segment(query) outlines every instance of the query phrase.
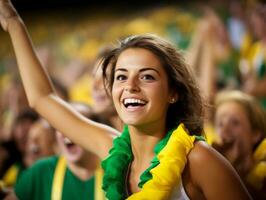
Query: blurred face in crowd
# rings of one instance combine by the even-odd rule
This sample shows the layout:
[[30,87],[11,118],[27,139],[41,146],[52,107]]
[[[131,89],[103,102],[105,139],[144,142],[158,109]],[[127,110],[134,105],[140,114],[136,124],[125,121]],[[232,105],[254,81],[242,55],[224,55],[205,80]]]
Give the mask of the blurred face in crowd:
[[37,122],[33,124],[29,132],[29,134],[25,158],[26,165],[29,166],[39,159],[42,158],[56,154],[56,148],[55,133],[54,131],[46,121],[37,121]]
[[[85,164],[94,162],[94,157],[96,160],[96,155],[91,153],[87,151],[83,148],[79,146],[74,143],[68,138],[64,136],[61,132],[57,131],[56,130],[56,134],[57,142],[63,156],[64,156],[68,163],[83,165]],[[85,105],[78,103],[72,103],[73,108],[83,115],[87,118],[90,118],[90,116],[92,112],[91,108],[86,105]]]
[[104,86],[102,75],[102,70],[100,66],[99,67],[99,62],[98,60],[98,64],[95,65],[93,73],[92,95],[92,97],[94,102],[93,109],[96,113],[98,113],[111,114],[115,112],[114,109],[111,99],[112,98],[109,98],[105,91]]
[[220,137],[221,141],[217,146],[217,150],[221,152],[233,165],[239,173],[239,174],[244,176],[245,174],[250,168],[252,164],[253,146],[257,142],[256,135],[252,129],[249,119],[247,115],[246,111],[243,106],[236,102],[232,101],[228,101],[219,105],[217,109],[215,117],[215,121],[216,131]]
[[[251,15],[250,21],[252,28],[253,31],[255,35],[258,39],[261,39],[265,36],[266,32],[265,34],[266,28],[266,22],[264,18],[257,13],[254,10],[253,13]],[[266,10],[265,11],[266,13]]]
[[13,137],[17,147],[20,152],[23,153],[26,151],[26,147],[28,138],[28,134],[31,126],[33,124],[32,120],[26,119],[18,123],[15,127],[13,131]]
[[75,144],[69,139],[66,137],[62,135],[63,134],[57,131],[56,134],[58,144],[62,153],[65,157],[67,161],[73,163],[77,163],[82,161],[86,154],[86,151],[82,148],[79,146]]

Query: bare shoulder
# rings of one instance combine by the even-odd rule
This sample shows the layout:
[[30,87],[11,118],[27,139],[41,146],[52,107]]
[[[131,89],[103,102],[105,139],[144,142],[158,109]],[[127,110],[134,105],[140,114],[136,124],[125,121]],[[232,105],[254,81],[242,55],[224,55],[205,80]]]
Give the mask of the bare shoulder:
[[223,168],[229,168],[233,169],[231,166],[231,165],[223,156],[210,146],[206,143],[201,141],[197,141],[199,142],[196,142],[194,147],[191,151],[188,157],[189,162],[192,164],[192,163],[196,165],[205,166],[206,168],[210,168],[210,165],[217,165],[222,167]]
[[198,141],[200,142],[196,142],[194,147],[191,151],[188,157],[188,163],[190,176],[195,186],[201,190],[206,199],[250,199],[249,195],[239,177],[229,162],[220,154],[210,146],[204,142]]
[[236,177],[236,179],[240,180],[239,177],[229,162],[219,153],[205,142],[199,141],[200,142],[196,142],[194,147],[191,151],[188,157],[188,161],[190,164],[192,175],[195,175],[196,179],[197,177],[201,178],[201,176],[210,175],[219,175],[220,173],[231,174]]

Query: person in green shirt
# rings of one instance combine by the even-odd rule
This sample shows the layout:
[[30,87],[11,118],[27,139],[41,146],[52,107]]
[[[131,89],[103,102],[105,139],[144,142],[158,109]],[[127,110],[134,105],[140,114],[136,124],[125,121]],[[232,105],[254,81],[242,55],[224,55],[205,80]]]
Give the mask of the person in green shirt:
[[[43,200],[54,199],[52,200],[61,199],[65,200],[82,199],[104,199],[104,195],[101,189],[101,171],[99,168],[99,160],[97,156],[85,150],[65,137],[59,132],[57,132],[57,141],[62,154],[61,156],[54,156],[37,161],[34,165],[29,168],[22,173],[15,186],[15,194],[19,200],[23,200],[34,199]],[[96,121],[100,121],[100,118],[96,115],[92,113],[91,108],[84,104],[77,103],[79,104],[72,104],[76,110],[85,116]]]

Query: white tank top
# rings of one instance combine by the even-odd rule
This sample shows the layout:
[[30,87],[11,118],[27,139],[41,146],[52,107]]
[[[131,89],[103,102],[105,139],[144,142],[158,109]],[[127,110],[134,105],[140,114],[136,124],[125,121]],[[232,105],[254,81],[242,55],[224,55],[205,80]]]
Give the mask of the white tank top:
[[190,199],[186,193],[182,183],[182,180],[179,185],[180,186],[178,186],[174,189],[173,193],[170,198],[170,200],[190,200]]

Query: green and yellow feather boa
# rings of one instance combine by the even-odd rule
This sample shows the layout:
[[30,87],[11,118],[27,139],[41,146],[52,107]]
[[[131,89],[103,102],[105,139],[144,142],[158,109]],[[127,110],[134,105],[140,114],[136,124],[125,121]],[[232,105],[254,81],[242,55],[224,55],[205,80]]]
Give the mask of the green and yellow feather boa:
[[264,182],[265,182],[266,178],[266,138],[265,138],[256,149],[253,156],[255,164],[249,173],[246,178],[248,183],[258,190],[262,190]]
[[124,129],[122,135],[114,140],[113,148],[110,150],[108,158],[102,162],[102,166],[105,172],[103,180],[103,188],[106,193],[106,197],[110,200],[119,200],[126,199],[130,200],[139,199],[147,199],[158,200],[169,199],[173,189],[180,183],[182,173],[186,164],[188,154],[193,147],[196,136],[190,136],[187,132],[184,125],[180,124],[177,129],[169,131],[166,135],[155,147],[154,151],[156,156],[153,159],[149,168],[143,172],[140,178],[140,182],[138,186],[141,188],[140,192],[135,193],[127,198],[125,191],[127,169],[133,157],[131,147],[129,131],[126,125]]

